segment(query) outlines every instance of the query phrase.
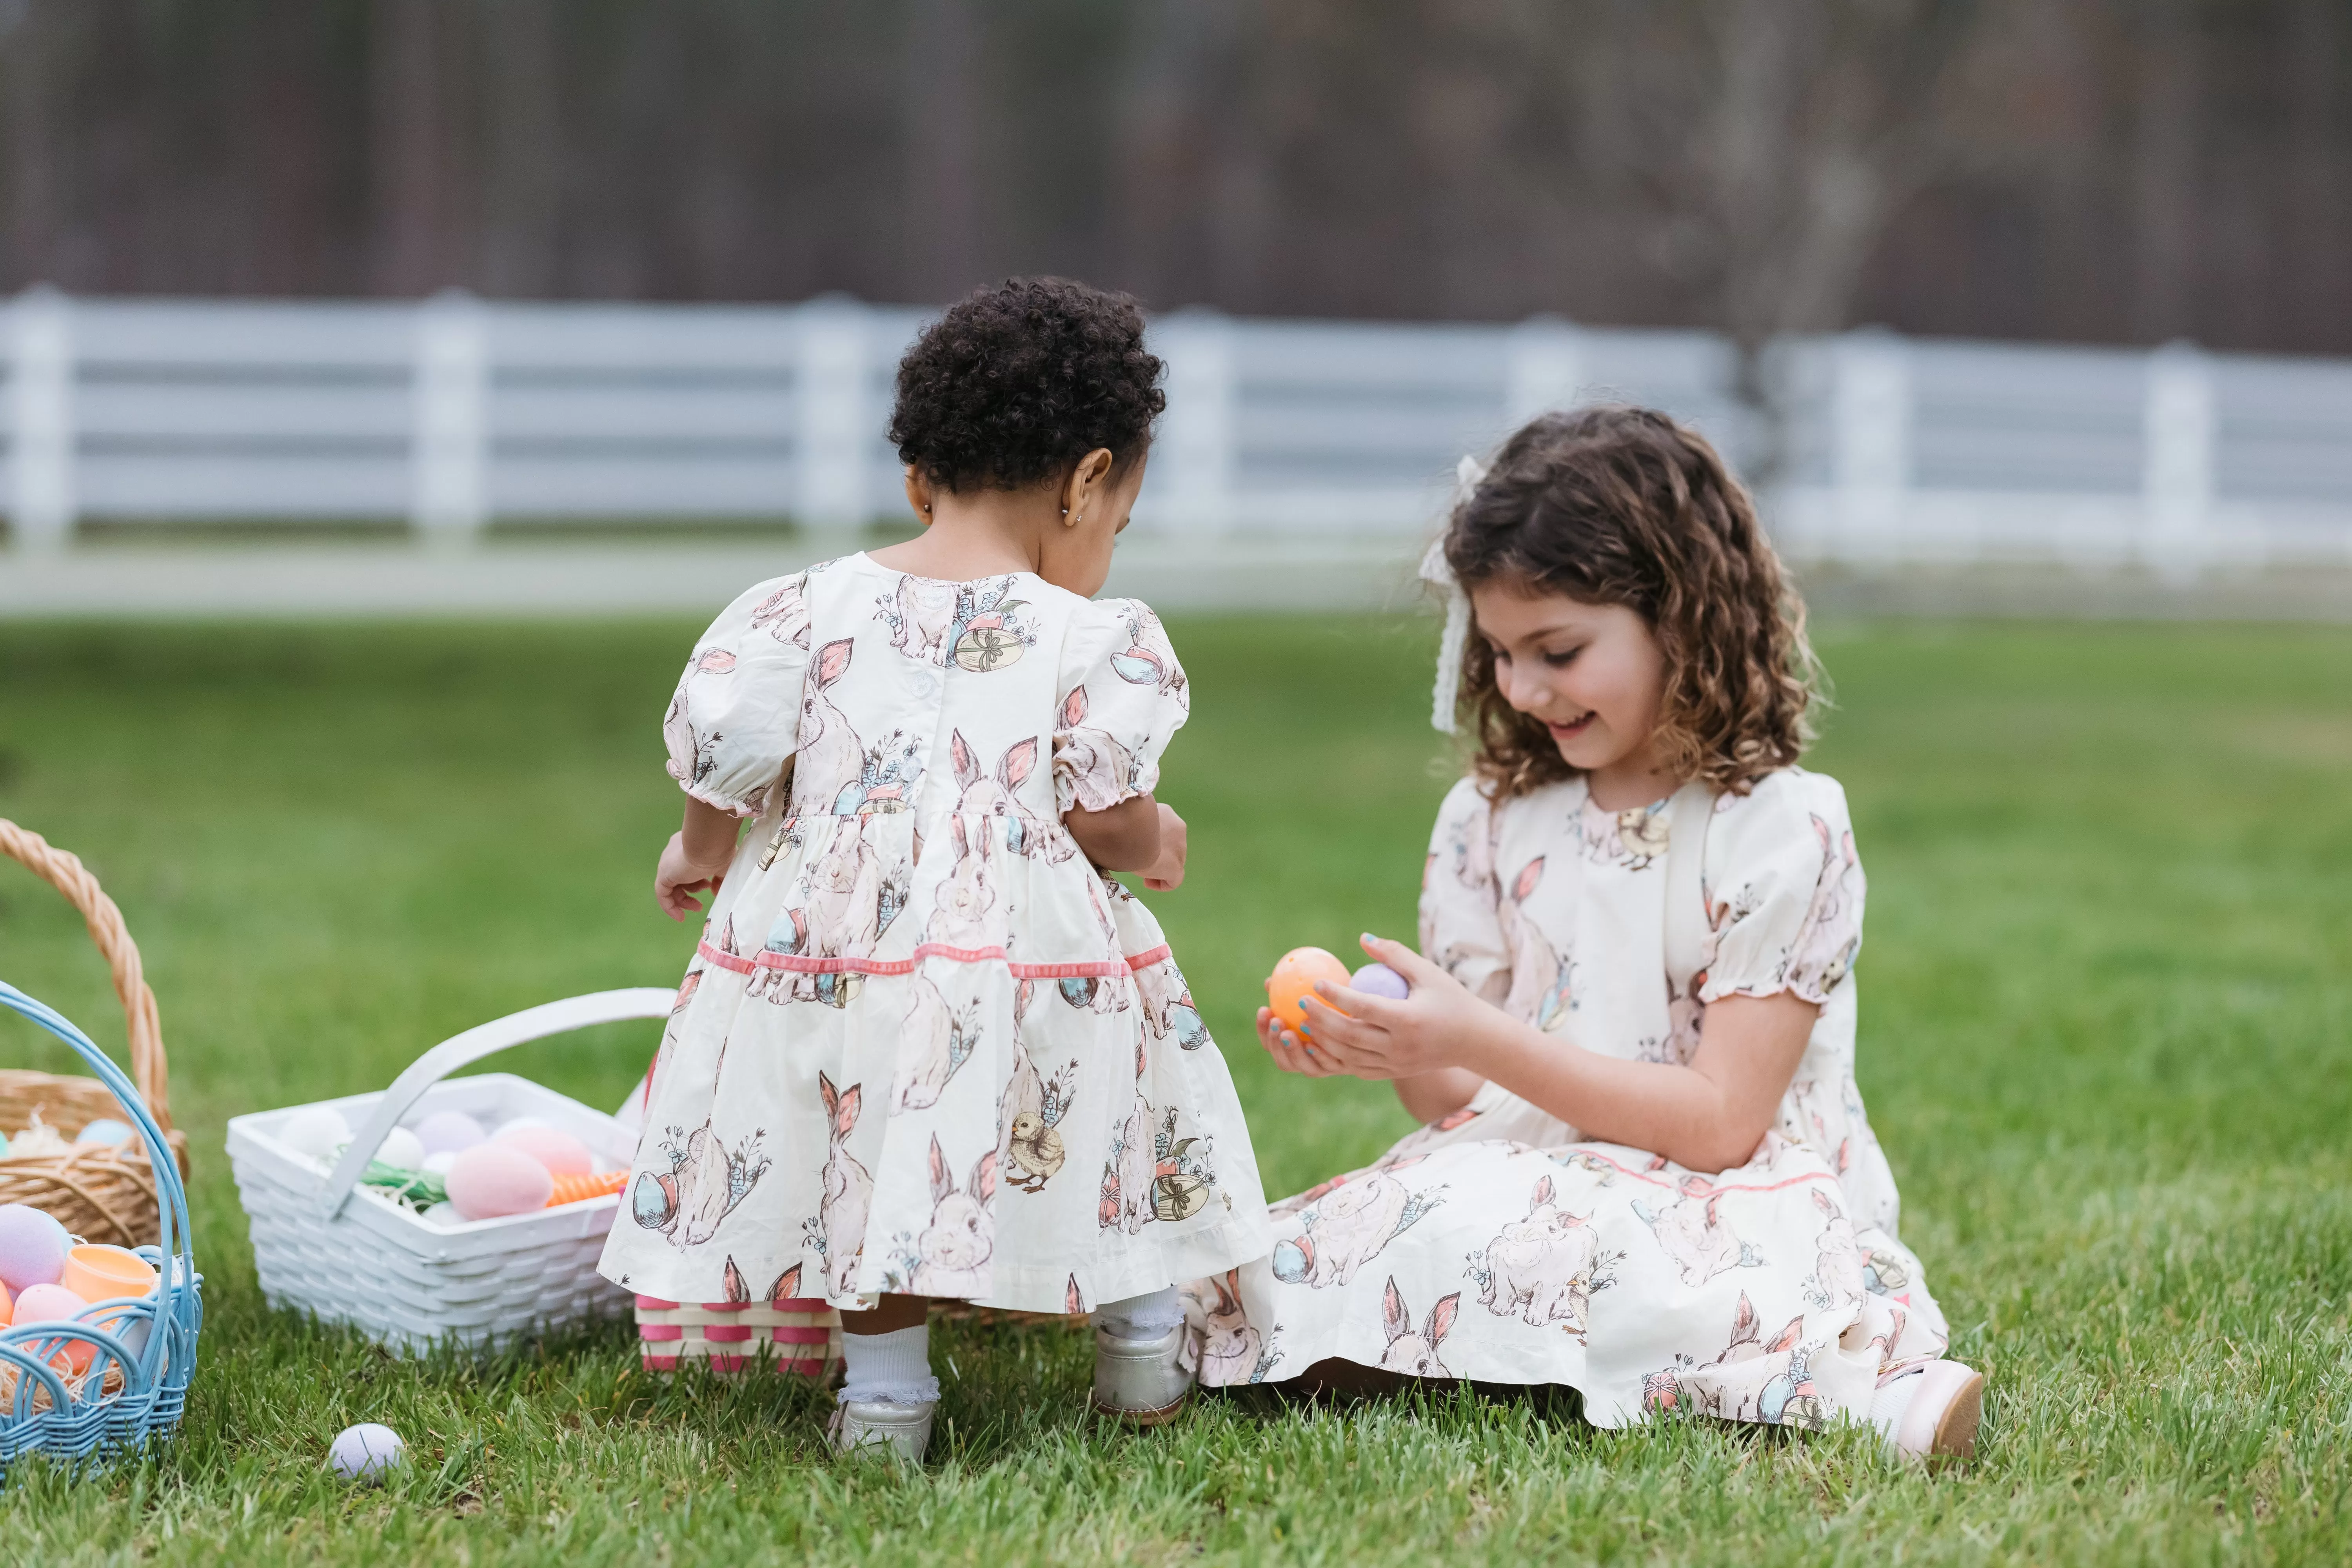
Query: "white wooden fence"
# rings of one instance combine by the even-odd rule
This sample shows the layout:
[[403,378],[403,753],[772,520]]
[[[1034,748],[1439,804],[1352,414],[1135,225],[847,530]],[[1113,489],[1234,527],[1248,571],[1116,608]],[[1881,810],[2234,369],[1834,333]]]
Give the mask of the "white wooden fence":
[[[885,437],[894,362],[923,314],[832,299],[783,307],[507,304],[445,295],[418,304],[72,299],[41,289],[5,306],[8,382],[0,481],[16,551],[32,557],[71,552],[81,520],[401,520],[425,539],[463,545],[493,521],[772,518],[834,528],[901,511],[897,460]],[[1860,332],[1780,346],[1788,433],[1769,511],[1786,548],[1798,557],[1863,563],[2041,561],[2149,565],[2176,577],[2223,567],[2352,562],[2352,363],[1920,340]],[[1434,525],[1455,457],[1491,445],[1530,412],[1597,397],[1654,404],[1696,422],[1741,461],[1759,450],[1753,416],[1732,397],[1728,346],[1703,332],[1587,329],[1545,320],[1508,327],[1252,321],[1187,310],[1154,322],[1170,396],[1138,525],[1173,542],[1383,539],[1396,547]]]

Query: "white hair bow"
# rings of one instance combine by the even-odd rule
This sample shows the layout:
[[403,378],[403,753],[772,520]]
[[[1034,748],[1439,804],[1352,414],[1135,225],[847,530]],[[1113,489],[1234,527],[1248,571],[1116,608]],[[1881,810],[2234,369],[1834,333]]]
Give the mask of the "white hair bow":
[[[1444,534],[1443,531],[1423,557],[1418,575],[1445,595],[1445,617],[1437,660],[1432,721],[1437,731],[1454,733],[1462,668],[1469,635],[1472,608],[1444,554]],[[1458,510],[1473,494],[1488,471],[1475,458],[1465,455],[1457,465],[1452,510]]]

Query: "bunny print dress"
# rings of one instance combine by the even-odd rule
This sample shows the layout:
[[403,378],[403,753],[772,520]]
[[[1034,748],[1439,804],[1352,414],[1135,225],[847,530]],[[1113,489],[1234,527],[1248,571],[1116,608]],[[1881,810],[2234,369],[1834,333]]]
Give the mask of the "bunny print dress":
[[664,723],[672,773],[691,796],[752,821],[713,901],[650,1076],[643,1141],[600,1267],[617,1284],[664,1300],[715,1302],[817,1298],[854,1310],[887,1292],[958,1298],[1024,1311],[1076,1312],[1260,1257],[1268,1244],[1263,1194],[1232,1082],[1154,918],[1124,887],[1092,868],[1061,822],[1067,808],[1105,809],[1154,788],[1161,752],[1188,713],[1186,679],[1155,616],[1138,601],[1088,602],[1024,573],[961,584],[909,576],[856,554],[754,588],[724,611],[696,647]]
[[1593,805],[1580,778],[1495,804],[1465,779],[1444,801],[1424,869],[1421,934],[1423,955],[1517,1018],[1599,1054],[1675,1064],[1691,1060],[1706,1007],[1727,996],[1795,994],[1821,1009],[1777,1121],[1741,1169],[1699,1173],[1633,1148],[1597,1142],[1491,1082],[1464,1108],[1407,1136],[1378,1162],[1278,1205],[1270,1257],[1187,1287],[1188,1313],[1202,1331],[1200,1376],[1210,1385],[1292,1378],[1329,1357],[1424,1377],[1577,1387],[1589,1420],[1613,1428],[1661,1407],[1805,1427],[1867,1417],[1877,1384],[1943,1352],[1946,1328],[1916,1260],[1897,1238],[1898,1196],[1853,1080],[1855,980],[1864,887],[1842,791],[1831,778],[1790,769],[1767,776],[1745,797],[1694,787],[1645,809],[1611,814]]

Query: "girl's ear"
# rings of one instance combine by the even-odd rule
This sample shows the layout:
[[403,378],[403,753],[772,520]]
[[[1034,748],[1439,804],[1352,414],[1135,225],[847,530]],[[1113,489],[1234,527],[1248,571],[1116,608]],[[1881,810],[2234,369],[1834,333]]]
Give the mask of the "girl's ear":
[[1107,448],[1098,447],[1088,452],[1076,460],[1064,486],[1062,524],[1072,528],[1081,522],[1085,514],[1106,501],[1109,475],[1115,464],[1113,454]]
[[910,463],[903,469],[905,493],[910,506],[920,521],[927,526],[932,520],[932,489],[929,479]]

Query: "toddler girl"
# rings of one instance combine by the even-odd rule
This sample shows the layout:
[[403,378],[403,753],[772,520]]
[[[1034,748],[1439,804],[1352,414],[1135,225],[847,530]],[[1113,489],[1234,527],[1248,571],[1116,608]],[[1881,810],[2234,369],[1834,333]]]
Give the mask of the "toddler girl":
[[1226,1070],[1153,918],[1108,871],[1172,889],[1184,875],[1185,825],[1152,796],[1161,752],[1188,713],[1187,680],[1153,612],[1132,599],[1092,603],[1142,480],[1151,423],[1165,403],[1134,302],[1060,279],[1022,279],[974,294],[925,330],[900,364],[892,428],[923,536],[758,585],[728,607],[697,645],[665,720],[671,770],[689,798],[656,872],[656,897],[674,917],[711,906],[655,1066],[629,1206],[605,1247],[603,1272],[635,1291],[686,1301],[821,1297],[842,1310],[845,1373],[835,1440],[922,1456],[939,1390],[928,1363],[926,1301],[943,1297],[1035,1312],[1096,1312],[1096,1405],[1148,1425],[1176,1415],[1190,1388],[1175,1282],[1262,1255],[1267,1221],[1250,1145]]
[[1424,868],[1420,955],[1368,936],[1363,947],[1411,983],[1401,1002],[1326,985],[1303,1039],[1259,1013],[1262,1041],[1286,1070],[1389,1079],[1422,1127],[1377,1162],[1281,1205],[1271,1257],[1192,1288],[1209,1384],[1346,1374],[1349,1364],[1424,1377],[1579,1388],[1590,1420],[1611,1428],[1660,1407],[1816,1428],[1841,1417],[1874,1421],[1903,1452],[1968,1454],[1975,1439],[1982,1378],[1942,1356],[1947,1331],[1916,1259],[1896,1238],[1897,1193],[1854,1086],[1855,980],[1864,883],[1840,786],[1800,769],[1811,664],[1799,608],[1744,494],[1704,440],[1659,414],[1621,408],[1543,416],[1514,435],[1483,477],[1473,467],[1430,574],[1458,584],[1440,679],[1440,727],[1465,713],[1475,742],[1471,773],[1444,800]]

